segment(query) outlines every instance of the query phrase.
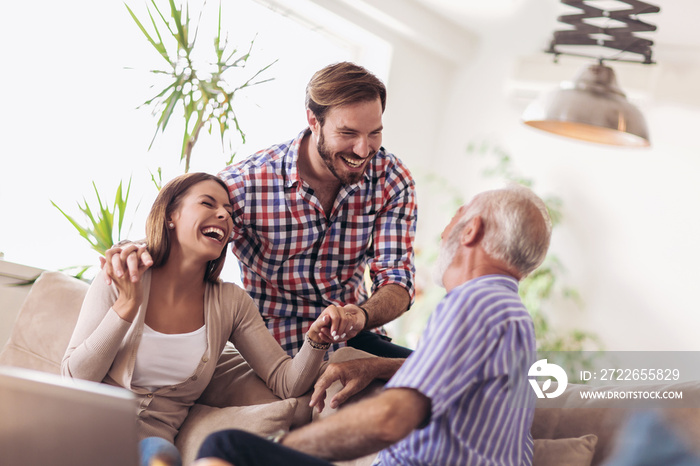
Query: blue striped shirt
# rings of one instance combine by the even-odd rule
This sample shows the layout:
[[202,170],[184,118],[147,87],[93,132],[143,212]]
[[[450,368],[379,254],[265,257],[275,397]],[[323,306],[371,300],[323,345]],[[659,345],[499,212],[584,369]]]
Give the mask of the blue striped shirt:
[[379,453],[382,465],[530,465],[532,461],[533,443],[530,431],[534,413],[535,399],[527,379],[528,368],[536,361],[534,324],[518,294],[518,282],[513,278],[503,275],[487,275],[469,281],[450,291],[435,310],[417,348],[386,386],[416,389],[431,400],[431,416],[427,426],[415,430],[401,441]]

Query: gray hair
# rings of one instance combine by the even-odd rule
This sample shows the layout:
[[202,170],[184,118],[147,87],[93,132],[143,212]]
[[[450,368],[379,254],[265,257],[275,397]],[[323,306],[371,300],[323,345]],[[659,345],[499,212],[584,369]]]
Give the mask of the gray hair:
[[474,197],[450,236],[455,237],[461,233],[468,222],[477,216],[481,217],[484,231],[481,246],[488,255],[495,259],[502,261],[525,277],[537,268],[544,260],[550,243],[552,223],[545,203],[527,187],[517,184],[511,184],[504,188],[481,193]]

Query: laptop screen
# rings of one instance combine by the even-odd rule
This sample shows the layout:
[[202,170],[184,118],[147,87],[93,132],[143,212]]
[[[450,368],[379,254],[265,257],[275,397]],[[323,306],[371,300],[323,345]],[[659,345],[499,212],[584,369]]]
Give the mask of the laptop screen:
[[97,383],[79,380],[66,380],[58,375],[0,365],[0,464],[7,466],[48,465],[74,465],[136,466],[138,462],[138,445],[136,431],[136,403],[134,395],[128,390]]

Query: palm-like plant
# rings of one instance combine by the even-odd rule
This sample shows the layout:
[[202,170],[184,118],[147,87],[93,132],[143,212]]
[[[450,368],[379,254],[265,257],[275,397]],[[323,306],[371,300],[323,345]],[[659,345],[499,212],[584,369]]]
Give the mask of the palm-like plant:
[[[267,79],[258,80],[259,76],[274,64],[276,60],[251,75],[239,85],[233,85],[227,80],[233,69],[243,70],[247,65],[254,42],[243,52],[229,45],[227,38],[222,36],[222,13],[221,2],[218,7],[218,19],[214,41],[214,59],[209,63],[195,62],[194,55],[202,12],[197,23],[193,26],[186,0],[184,14],[183,8],[176,5],[174,0],[167,0],[170,13],[167,19],[154,0],[150,0],[147,23],[142,22],[127,4],[127,10],[148,41],[168,65],[150,72],[167,79],[167,85],[143,105],[152,107],[158,119],[155,133],[149,149],[159,132],[164,132],[177,108],[182,108],[185,124],[180,159],[185,161],[185,172],[189,171],[192,151],[203,128],[211,132],[214,127],[218,129],[222,144],[233,148],[233,135],[238,135],[244,144],[245,136],[234,110],[234,98],[237,91],[271,80]],[[88,241],[93,249],[101,254],[122,239],[122,227],[131,183],[131,179],[124,195],[121,182],[112,207],[103,203],[97,188],[93,182],[98,204],[97,208],[91,208],[87,201],[78,205],[86,220],[85,226],[51,202],[74,227],[83,238]],[[158,190],[162,185],[162,172],[160,166],[155,173],[151,172],[151,179]],[[230,150],[231,157],[226,163],[231,163],[236,153]],[[151,33],[145,25],[150,23]]]
[[232,150],[232,131],[245,143],[245,135],[239,123],[233,105],[234,96],[239,90],[271,80],[267,79],[257,80],[275,61],[255,72],[240,85],[232,85],[224,76],[232,69],[246,67],[255,40],[250,43],[248,50],[241,52],[229,45],[227,38],[222,38],[221,22],[222,10],[219,1],[217,30],[214,40],[215,61],[198,67],[193,58],[199,30],[199,21],[193,31],[188,6],[184,11],[176,5],[174,0],[169,0],[170,15],[168,20],[156,3],[151,0],[151,8],[146,7],[153,32],[149,32],[130,7],[126,5],[129,13],[148,41],[167,64],[163,69],[156,69],[151,72],[169,77],[168,85],[142,105],[153,107],[154,115],[159,115],[155,134],[151,146],[158,133],[165,130],[176,108],[181,107],[184,113],[185,127],[182,139],[181,160],[185,160],[185,172],[189,171],[192,151],[202,129],[206,127],[210,133],[214,127],[218,129],[223,146],[228,141],[232,154],[229,164],[235,155]]
[[96,185],[92,182],[98,202],[98,208],[93,210],[84,198],[83,205],[77,204],[86,219],[89,226],[83,226],[74,218],[66,213],[55,203],[50,201],[74,227],[83,238],[88,241],[93,249],[102,255],[115,243],[122,239],[122,233],[123,223],[128,201],[131,184],[131,178],[125,192],[123,188],[123,182],[119,183],[111,209],[108,203],[103,203]]

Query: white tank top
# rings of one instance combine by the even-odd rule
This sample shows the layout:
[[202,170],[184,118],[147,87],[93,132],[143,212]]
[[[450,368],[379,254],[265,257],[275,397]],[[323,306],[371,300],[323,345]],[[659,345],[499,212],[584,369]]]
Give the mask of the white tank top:
[[190,333],[178,334],[165,334],[156,331],[144,324],[144,330],[136,357],[132,385],[147,388],[152,391],[165,386],[175,385],[183,382],[193,374],[207,348],[206,331],[206,325]]

